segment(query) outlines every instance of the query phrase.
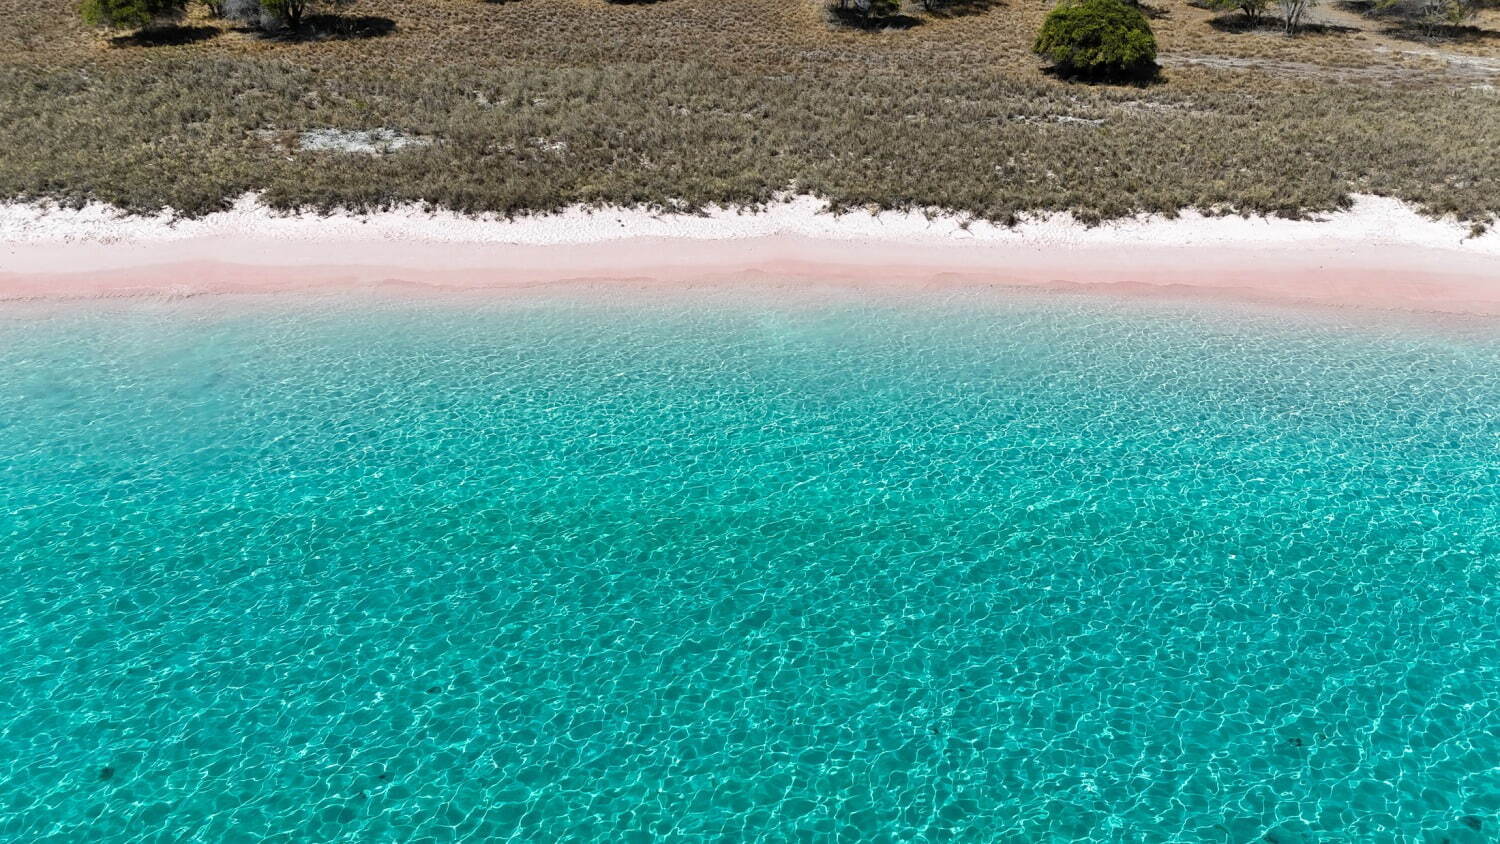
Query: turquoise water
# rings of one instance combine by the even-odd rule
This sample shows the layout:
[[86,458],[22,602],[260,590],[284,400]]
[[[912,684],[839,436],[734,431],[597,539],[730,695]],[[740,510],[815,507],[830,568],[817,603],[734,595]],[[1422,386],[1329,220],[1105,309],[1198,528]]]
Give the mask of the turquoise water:
[[647,296],[405,302],[353,296],[303,301],[9,306],[0,321],[0,839],[11,841],[1353,841],[1495,841],[1500,835],[1500,346],[1492,324],[1456,332],[1250,310],[1023,295],[791,302]]

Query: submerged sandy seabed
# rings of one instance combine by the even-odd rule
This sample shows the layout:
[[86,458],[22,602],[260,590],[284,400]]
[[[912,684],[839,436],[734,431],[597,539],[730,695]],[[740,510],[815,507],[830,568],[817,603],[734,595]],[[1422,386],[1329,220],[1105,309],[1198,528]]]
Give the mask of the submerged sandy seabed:
[[725,210],[703,215],[658,214],[642,210],[581,210],[512,220],[403,209],[367,215],[277,214],[247,196],[231,210],[192,220],[124,215],[104,205],[72,210],[20,203],[0,205],[0,300],[273,292],[346,287],[392,287],[515,290],[570,280],[648,280],[669,284],[751,281],[780,287],[806,280],[875,287],[1015,286],[1500,316],[1500,233],[1472,237],[1466,225],[1424,217],[1397,200],[1358,196],[1351,210],[1304,221],[1185,214],[1173,219],[1150,217],[1087,228],[1062,214],[1008,228],[949,216],[899,212],[828,214],[817,200],[802,197],[755,211]]

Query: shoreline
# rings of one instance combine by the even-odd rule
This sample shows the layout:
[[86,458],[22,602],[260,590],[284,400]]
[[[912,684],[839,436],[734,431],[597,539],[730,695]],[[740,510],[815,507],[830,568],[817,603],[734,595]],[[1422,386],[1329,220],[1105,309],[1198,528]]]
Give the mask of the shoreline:
[[273,213],[246,196],[231,210],[192,220],[122,215],[104,205],[71,210],[21,203],[0,204],[0,302],[378,288],[512,292],[562,282],[648,282],[675,286],[747,281],[774,290],[820,282],[865,289],[1034,288],[1135,296],[1225,299],[1259,303],[1500,317],[1500,232],[1471,237],[1463,224],[1426,218],[1396,200],[1358,196],[1352,209],[1305,221],[1182,214],[1175,218],[1139,218],[1087,228],[1062,214],[1024,222],[1013,228],[911,212],[829,214],[804,196],[757,211],[722,210],[703,215],[658,214],[636,209],[574,210],[512,220],[403,209],[372,214],[294,215]]

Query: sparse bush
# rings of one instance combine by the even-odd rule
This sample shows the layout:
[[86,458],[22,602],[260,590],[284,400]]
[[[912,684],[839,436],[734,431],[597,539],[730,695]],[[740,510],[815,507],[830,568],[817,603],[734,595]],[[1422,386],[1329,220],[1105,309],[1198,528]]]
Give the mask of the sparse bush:
[[1446,29],[1451,29],[1462,26],[1474,18],[1479,10],[1479,0],[1420,0],[1413,9],[1411,4],[1396,0],[1378,0],[1374,8],[1383,12],[1392,12],[1403,13],[1406,18],[1415,22],[1426,35],[1433,36]]
[[1148,21],[1140,9],[1119,0],[1066,0],[1047,16],[1033,46],[1033,51],[1051,60],[1059,71],[1065,74],[1101,78],[1118,78],[1148,75],[1155,71],[1156,42]]
[[1209,8],[1221,11],[1240,11],[1251,24],[1258,23],[1263,17],[1265,12],[1269,6],[1271,0],[1209,0],[1205,5]]
[[1442,29],[1462,26],[1477,16],[1479,9],[1478,0],[1432,0],[1425,5],[1423,16],[1424,25],[1433,33]]
[[320,8],[345,5],[352,0],[260,0],[260,6],[262,25],[281,26],[291,30],[301,29],[310,12]]
[[91,26],[99,26],[117,29],[140,29],[154,24],[178,20],[185,10],[186,0],[83,0],[80,10],[84,21]]
[[261,22],[263,15],[260,0],[216,0],[218,7],[217,16],[227,20],[248,24],[257,25]]
[[900,6],[899,0],[838,0],[837,7],[840,11],[853,14],[868,19],[887,17],[898,14]]

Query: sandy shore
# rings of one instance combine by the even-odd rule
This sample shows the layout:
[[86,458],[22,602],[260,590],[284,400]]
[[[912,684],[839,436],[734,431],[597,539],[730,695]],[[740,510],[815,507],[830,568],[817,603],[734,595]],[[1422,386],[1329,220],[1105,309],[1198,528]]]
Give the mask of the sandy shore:
[[21,300],[268,292],[379,286],[511,290],[570,280],[651,280],[669,284],[750,281],[778,287],[806,280],[876,286],[992,285],[1095,290],[1119,294],[1228,298],[1252,301],[1500,316],[1500,233],[1474,237],[1459,223],[1427,219],[1395,200],[1360,196],[1352,209],[1315,221],[1185,215],[1173,219],[1145,218],[1089,228],[1060,215],[1007,228],[952,217],[890,212],[830,215],[816,201],[802,197],[755,212],[722,211],[703,216],[661,215],[639,210],[574,211],[511,221],[407,209],[368,215],[280,215],[246,198],[228,211],[193,220],[126,216],[101,205],[73,211],[25,204],[0,205],[0,300]]

